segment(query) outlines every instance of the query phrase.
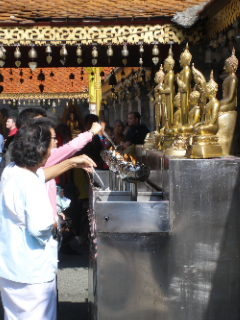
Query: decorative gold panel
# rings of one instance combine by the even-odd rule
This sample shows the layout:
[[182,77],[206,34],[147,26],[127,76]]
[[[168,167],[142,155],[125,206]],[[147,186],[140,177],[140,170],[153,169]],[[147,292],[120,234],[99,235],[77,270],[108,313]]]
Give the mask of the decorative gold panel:
[[185,40],[192,42],[198,42],[205,38],[205,33],[204,28],[201,27],[195,30],[185,30],[178,26],[171,24],[164,24],[166,25],[122,26],[112,26],[86,27],[52,27],[48,26],[26,27],[0,27],[0,43],[7,45],[12,45],[18,43],[22,45],[30,45],[32,41],[39,45],[44,45],[48,42],[57,45],[61,44],[64,40],[69,45],[73,45],[77,43],[85,44],[85,45],[94,43],[103,44],[107,44],[111,42],[118,45],[126,42],[130,44],[136,44],[140,42],[151,44],[154,40],[164,44],[170,41],[176,43],[180,43]]
[[226,6],[215,15],[209,19],[209,21],[207,27],[207,34],[209,38],[209,39],[213,38],[216,34],[225,30],[231,26],[240,16],[240,0],[231,0]]
[[16,99],[14,100],[23,99],[69,99],[75,98],[73,99],[83,98],[87,99],[88,97],[88,93],[42,93],[38,92],[40,93],[1,93],[0,96],[0,100],[6,100],[10,99],[11,100]]

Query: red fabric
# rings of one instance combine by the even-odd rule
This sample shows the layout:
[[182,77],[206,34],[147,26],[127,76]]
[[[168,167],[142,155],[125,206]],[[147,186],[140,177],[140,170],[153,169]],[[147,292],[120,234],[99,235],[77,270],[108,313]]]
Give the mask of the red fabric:
[[15,127],[14,129],[10,131],[8,136],[10,137],[11,136],[15,135],[17,133],[18,129]]

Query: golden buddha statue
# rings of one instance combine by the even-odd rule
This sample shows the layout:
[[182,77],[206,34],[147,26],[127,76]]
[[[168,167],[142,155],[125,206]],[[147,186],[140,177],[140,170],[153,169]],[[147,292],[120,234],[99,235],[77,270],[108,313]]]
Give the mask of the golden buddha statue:
[[160,93],[164,88],[163,81],[164,83],[165,73],[163,72],[163,68],[161,64],[160,69],[156,74],[154,79],[157,84],[157,85],[154,89],[154,94],[155,98],[154,102],[155,116],[155,121],[156,131],[159,132],[160,130],[160,124],[162,118],[162,127],[165,127],[165,113],[163,101],[162,96]]
[[173,126],[171,128],[167,129],[166,130],[166,134],[177,134],[180,127],[182,127],[182,114],[181,105],[180,96],[180,92],[179,92],[175,95],[174,100],[174,107],[178,109],[177,110],[174,114],[173,117]]
[[72,135],[73,138],[77,136],[80,132],[81,134],[81,130],[79,130],[79,125],[77,120],[75,120],[74,113],[72,112],[71,111],[70,118],[67,122],[67,124],[69,127],[71,131]]
[[213,71],[211,71],[210,80],[206,85],[206,96],[209,100],[205,108],[205,121],[196,123],[193,129],[195,134],[197,134],[193,136],[193,141],[192,145],[188,147],[187,152],[187,156],[190,158],[211,158],[218,157],[222,156],[222,150],[220,145],[218,142],[218,138],[216,134],[218,130],[218,115],[220,104],[216,97],[218,89],[218,84],[214,81],[213,76]]
[[180,92],[179,92],[175,95],[174,100],[174,107],[178,110],[174,113],[173,118],[173,127],[168,129],[168,134],[170,134],[174,135],[174,139],[171,146],[165,150],[165,154],[167,155],[180,157],[185,156],[186,151],[187,147],[187,140],[183,135],[179,134],[179,129],[182,128],[182,113],[180,96],[181,96]]
[[200,92],[195,90],[190,93],[190,104],[192,107],[193,108],[189,111],[188,118],[188,124],[185,125],[179,128],[178,132],[181,133],[186,134],[193,134],[194,132],[194,126],[200,121],[201,111],[201,107],[199,106],[199,102],[201,94]]
[[233,143],[233,139],[235,127],[237,119],[237,111],[235,111],[237,104],[237,91],[238,79],[236,73],[238,66],[238,60],[235,55],[235,51],[233,47],[232,56],[226,59],[224,69],[228,75],[223,83],[223,98],[220,102],[219,114],[218,116],[219,130],[217,134],[219,138],[219,141],[222,147],[223,153],[224,155],[228,155],[235,152]]
[[182,115],[183,125],[187,123],[188,119],[189,105],[189,99],[191,79],[191,72],[190,65],[192,57],[191,53],[189,51],[188,45],[187,43],[185,51],[181,53],[180,58],[180,66],[182,67],[182,71],[180,73],[176,74],[176,79],[178,86],[181,98],[181,103]]
[[172,127],[173,123],[173,104],[175,93],[174,77],[174,73],[173,69],[175,65],[175,61],[172,56],[172,52],[170,47],[168,57],[165,59],[164,64],[164,69],[167,73],[164,80],[164,88],[158,93],[166,95],[165,96],[165,100],[167,112],[167,123],[164,124],[169,128]]
[[195,90],[199,91],[201,93],[200,100],[199,104],[201,109],[201,121],[204,121],[204,117],[205,111],[204,113],[204,108],[206,105],[207,100],[206,95],[206,80],[204,76],[199,70],[195,68],[194,63],[192,63],[192,72],[195,84],[194,89]]

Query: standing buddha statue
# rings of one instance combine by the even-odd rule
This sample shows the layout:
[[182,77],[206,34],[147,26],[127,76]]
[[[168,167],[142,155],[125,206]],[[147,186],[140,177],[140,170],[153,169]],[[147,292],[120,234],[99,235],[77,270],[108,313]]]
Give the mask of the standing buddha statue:
[[224,68],[226,73],[228,74],[226,78],[223,83],[223,99],[220,101],[219,116],[218,120],[219,124],[219,129],[218,133],[219,141],[222,147],[223,153],[225,155],[233,154],[236,152],[234,143],[233,139],[237,118],[237,111],[235,111],[237,104],[237,91],[238,79],[236,73],[238,66],[238,60],[235,55],[235,51],[233,47],[232,56],[226,59]]
[[176,79],[181,97],[181,105],[182,113],[183,125],[187,123],[188,118],[189,106],[189,99],[191,79],[191,72],[190,65],[192,57],[191,53],[189,51],[188,45],[187,43],[185,51],[181,53],[180,58],[180,66],[182,67],[182,71],[180,73],[176,74]]
[[172,127],[173,123],[173,104],[175,93],[174,77],[174,73],[173,69],[175,65],[175,61],[172,56],[172,52],[170,47],[168,56],[165,60],[164,63],[164,69],[167,73],[164,80],[164,88],[158,93],[163,94],[165,94],[166,107],[167,111],[167,122],[166,126],[169,128]]
[[195,134],[193,137],[193,141],[192,145],[188,147],[187,152],[187,156],[190,158],[213,158],[222,156],[222,150],[220,145],[218,142],[218,137],[216,136],[218,129],[218,115],[220,104],[216,97],[218,89],[218,84],[214,81],[213,76],[213,71],[211,71],[210,80],[206,85],[206,96],[209,100],[205,108],[205,121],[195,124],[193,129]]
[[160,92],[164,89],[164,84],[163,86],[165,76],[162,65],[161,64],[160,69],[156,74],[154,79],[157,84],[158,85],[154,88],[155,102],[154,100],[155,116],[155,121],[156,131],[159,132],[160,130],[160,125],[162,122],[162,127],[165,127],[165,112],[164,107],[163,98]]

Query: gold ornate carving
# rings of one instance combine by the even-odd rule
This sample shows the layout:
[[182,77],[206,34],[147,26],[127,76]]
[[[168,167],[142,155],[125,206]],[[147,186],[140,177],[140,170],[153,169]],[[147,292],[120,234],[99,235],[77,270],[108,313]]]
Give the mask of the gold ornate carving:
[[134,26],[136,25],[124,26],[88,26],[78,27],[74,26],[60,27],[43,26],[31,27],[24,26],[16,27],[0,27],[0,43],[7,45],[12,45],[18,43],[22,45],[30,45],[33,40],[38,45],[44,45],[49,42],[55,45],[59,45],[64,41],[69,45],[73,45],[80,42],[85,45],[93,43],[106,44],[111,40],[113,44],[121,44],[125,42],[132,44],[138,44],[140,41],[147,44],[157,41],[161,43],[165,43],[172,41],[176,43],[180,43],[186,39],[187,36],[188,41],[195,43],[205,38],[205,32],[202,26],[194,31],[188,32],[184,29],[178,26],[170,24],[166,24],[164,25],[150,25]]
[[9,99],[11,100],[16,99],[14,100],[21,99],[74,99],[72,98],[77,99],[79,98],[82,99],[82,98],[86,99],[89,97],[88,93],[71,93],[73,92],[65,93],[42,93],[38,92],[40,93],[1,93],[0,96],[0,100],[5,100]]
[[211,40],[216,34],[216,33],[221,32],[225,30],[235,22],[240,16],[240,1],[238,0],[232,0],[228,2],[226,6],[215,15],[209,19],[207,27],[208,31],[208,36]]

